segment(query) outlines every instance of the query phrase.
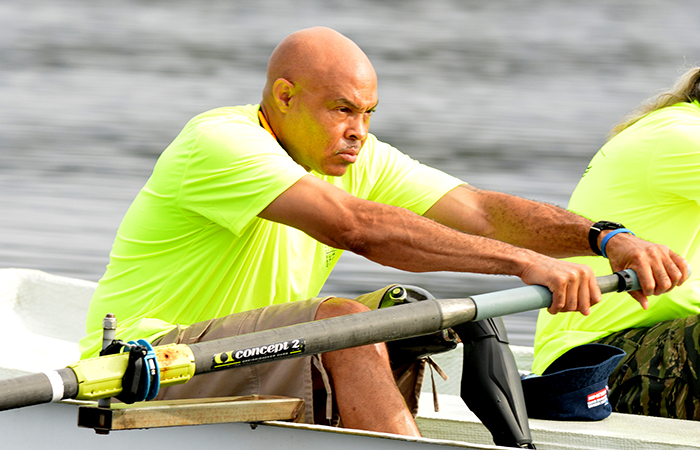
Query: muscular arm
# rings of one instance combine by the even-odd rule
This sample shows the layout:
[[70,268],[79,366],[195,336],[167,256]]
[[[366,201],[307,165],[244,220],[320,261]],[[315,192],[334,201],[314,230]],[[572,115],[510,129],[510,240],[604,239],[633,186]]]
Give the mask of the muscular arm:
[[[348,250],[381,264],[409,271],[447,271],[513,275],[520,277],[526,284],[540,284],[550,289],[554,296],[549,312],[578,311],[588,315],[591,306],[600,301],[601,295],[592,270],[587,266],[557,260],[542,253],[557,257],[593,254],[586,240],[591,221],[556,207],[498,193],[462,187],[453,190],[440,200],[422,217],[407,210],[359,199],[311,175],[302,178],[272,202],[258,216],[300,229],[319,241],[337,248]],[[619,234],[609,241],[607,250],[613,270],[631,268],[637,271],[643,291],[631,294],[646,308],[648,304],[647,295],[660,295],[686,280],[689,274],[686,261],[664,246],[650,243],[626,234]]]

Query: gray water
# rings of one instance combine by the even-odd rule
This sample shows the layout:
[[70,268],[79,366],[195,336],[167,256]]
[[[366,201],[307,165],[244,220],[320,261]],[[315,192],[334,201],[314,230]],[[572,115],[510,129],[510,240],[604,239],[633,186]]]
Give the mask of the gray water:
[[[332,26],[357,42],[371,58],[379,75],[379,110],[372,118],[372,132],[414,157],[476,185],[564,206],[589,160],[602,143],[609,128],[642,99],[673,82],[684,65],[700,63],[700,9],[697,1],[555,0],[504,1],[294,0],[232,1],[24,0],[0,2],[0,268],[19,267],[96,281],[103,273],[116,229],[129,204],[149,175],[157,157],[191,116],[213,107],[259,102],[268,55],[282,38],[297,29],[318,25]],[[395,281],[423,286],[439,297],[457,297],[521,285],[517,279],[461,274],[406,274],[345,254],[323,292],[351,296]],[[528,312],[505,318],[512,342],[523,345],[532,344],[536,313]]]

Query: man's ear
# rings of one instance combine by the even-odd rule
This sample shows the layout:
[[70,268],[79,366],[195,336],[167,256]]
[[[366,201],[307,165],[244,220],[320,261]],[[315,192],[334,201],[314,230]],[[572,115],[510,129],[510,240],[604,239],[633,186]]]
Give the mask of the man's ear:
[[285,113],[289,108],[290,102],[294,94],[294,85],[290,82],[283,78],[279,78],[274,82],[273,87],[273,96],[275,103],[281,112]]

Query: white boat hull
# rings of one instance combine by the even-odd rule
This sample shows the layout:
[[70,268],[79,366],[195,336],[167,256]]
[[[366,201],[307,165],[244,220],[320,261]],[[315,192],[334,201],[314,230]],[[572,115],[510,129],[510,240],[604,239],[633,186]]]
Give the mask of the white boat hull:
[[259,425],[253,429],[249,423],[217,424],[121,431],[114,431],[107,435],[99,435],[90,429],[76,427],[77,406],[64,403],[54,403],[0,412],[0,435],[2,439],[2,448],[22,450],[66,450],[85,449],[118,450],[141,448],[190,449],[194,448],[264,450],[282,448],[292,450],[307,450],[311,448],[331,448],[335,450],[388,449],[433,450],[437,448],[499,448],[491,446],[477,446],[457,442],[451,443],[428,439],[412,439],[380,433],[357,432],[350,430],[334,430],[327,427],[273,422]]

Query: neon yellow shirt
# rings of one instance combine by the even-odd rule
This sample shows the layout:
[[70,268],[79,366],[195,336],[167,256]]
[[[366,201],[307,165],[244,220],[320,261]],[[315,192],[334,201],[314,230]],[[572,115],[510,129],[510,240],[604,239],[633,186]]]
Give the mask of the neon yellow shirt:
[[[552,316],[544,310],[538,315],[533,372],[541,374],[551,362],[570,348],[628,328],[648,327],[665,320],[700,314],[700,217],[700,103],[679,103],[651,113],[612,139],[596,154],[571,197],[568,209],[594,220],[604,219],[622,223],[641,238],[666,245],[685,258],[696,270],[685,284],[667,294],[650,298],[650,307],[646,312],[626,293],[604,295],[604,300],[593,308],[588,318],[578,313],[565,313]],[[581,257],[570,260],[590,265],[599,276],[611,273],[609,262],[602,257]]]
[[124,340],[141,339],[153,340],[178,325],[185,325],[269,305],[316,297],[342,252],[320,243],[299,230],[256,217],[268,204],[303,176],[317,176],[357,197],[402,207],[423,215],[441,196],[463,182],[439,171],[423,165],[370,135],[357,160],[342,177],[331,177],[307,172],[292,160],[272,136],[259,125],[256,105],[214,109],[192,119],[158,160],[151,176],[130,207],[118,230],[106,272],[99,283],[90,305],[86,325],[87,335],[79,342],[83,357],[94,357],[101,346],[102,320],[106,313],[113,312],[118,320],[117,338]]

